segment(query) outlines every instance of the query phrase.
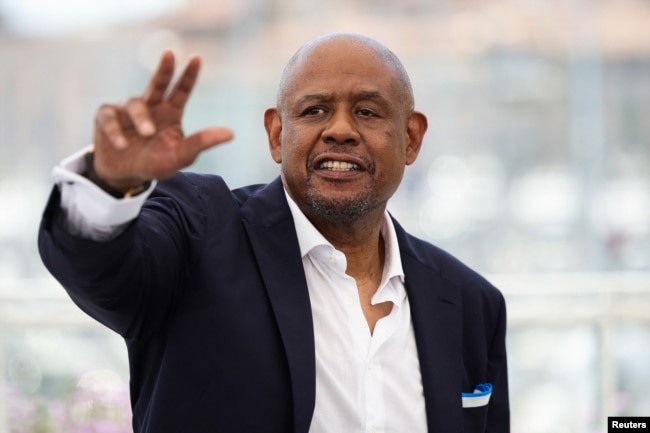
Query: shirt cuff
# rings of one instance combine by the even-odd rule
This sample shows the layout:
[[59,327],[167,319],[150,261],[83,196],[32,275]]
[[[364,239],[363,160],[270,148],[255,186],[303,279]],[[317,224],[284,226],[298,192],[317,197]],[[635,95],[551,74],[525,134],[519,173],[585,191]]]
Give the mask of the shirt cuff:
[[55,184],[59,186],[61,193],[61,205],[70,219],[81,218],[80,224],[75,224],[75,221],[68,221],[77,226],[93,226],[99,229],[104,229],[124,225],[137,217],[144,203],[157,184],[154,179],[148,189],[137,195],[126,198],[116,198],[107,193],[81,174],[86,171],[85,154],[91,149],[89,147],[79,151],[65,159],[53,169],[52,176]]

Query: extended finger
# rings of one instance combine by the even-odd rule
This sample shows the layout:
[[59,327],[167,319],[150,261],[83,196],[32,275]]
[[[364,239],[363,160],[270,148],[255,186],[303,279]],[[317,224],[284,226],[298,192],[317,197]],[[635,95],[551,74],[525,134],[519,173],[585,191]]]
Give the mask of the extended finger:
[[123,133],[122,126],[116,109],[114,106],[106,105],[100,106],[100,108],[96,117],[96,132],[106,137],[114,148],[118,149],[122,149],[126,148],[128,143]]
[[175,61],[173,51],[167,50],[162,55],[158,66],[143,96],[143,100],[147,103],[152,104],[156,104],[162,101],[173,77]]
[[197,80],[201,64],[201,58],[195,55],[188,63],[188,64],[169,95],[167,100],[170,104],[179,109],[183,109],[188,100],[192,90]]
[[155,133],[155,126],[150,114],[149,107],[142,98],[130,98],[125,105],[125,109],[138,134],[145,136],[150,136]]

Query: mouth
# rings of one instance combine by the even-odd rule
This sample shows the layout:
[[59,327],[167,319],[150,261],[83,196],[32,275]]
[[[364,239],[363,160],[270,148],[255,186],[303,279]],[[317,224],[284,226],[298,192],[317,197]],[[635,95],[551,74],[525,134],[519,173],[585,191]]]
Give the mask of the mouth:
[[329,173],[333,175],[338,173],[351,175],[356,172],[368,171],[369,162],[368,162],[363,158],[348,154],[327,152],[318,156],[314,159],[312,167],[316,170],[322,173]]
[[336,160],[323,160],[318,166],[319,169],[323,170],[339,172],[360,171],[362,166],[353,162]]

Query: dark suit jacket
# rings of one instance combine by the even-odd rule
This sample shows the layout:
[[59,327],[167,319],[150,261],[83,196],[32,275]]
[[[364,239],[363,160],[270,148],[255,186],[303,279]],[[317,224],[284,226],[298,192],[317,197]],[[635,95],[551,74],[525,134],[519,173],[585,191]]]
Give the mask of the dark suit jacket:
[[[129,354],[134,431],[144,433],[285,432],[308,433],[315,402],[315,363],[313,330],[308,292],[293,221],[280,181],[231,191],[219,177],[185,173],[160,183],[128,230],[112,241],[99,243],[70,236],[58,225],[59,195],[55,187],[46,209],[40,231],[39,246],[43,261],[81,309],[125,338]],[[492,285],[445,252],[411,236],[395,222],[420,362],[429,432],[440,433],[483,432],[506,433],[509,429],[509,418],[505,339],[506,320],[504,298]],[[476,384],[490,382],[495,388],[488,407],[462,409],[461,392],[472,392]]]

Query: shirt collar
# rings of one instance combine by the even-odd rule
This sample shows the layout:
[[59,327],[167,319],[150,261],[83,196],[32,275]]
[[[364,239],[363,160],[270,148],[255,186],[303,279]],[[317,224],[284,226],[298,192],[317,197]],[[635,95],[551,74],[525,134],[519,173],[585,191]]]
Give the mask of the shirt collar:
[[[300,249],[301,257],[305,258],[315,247],[324,246],[335,249],[331,243],[322,235],[308,219],[301,210],[285,189],[285,195],[291,211],[298,239]],[[382,280],[382,286],[388,281],[394,277],[399,277],[402,283],[404,282],[404,275],[396,233],[392,220],[386,210],[384,215],[384,219],[381,230],[385,245],[385,263]]]

